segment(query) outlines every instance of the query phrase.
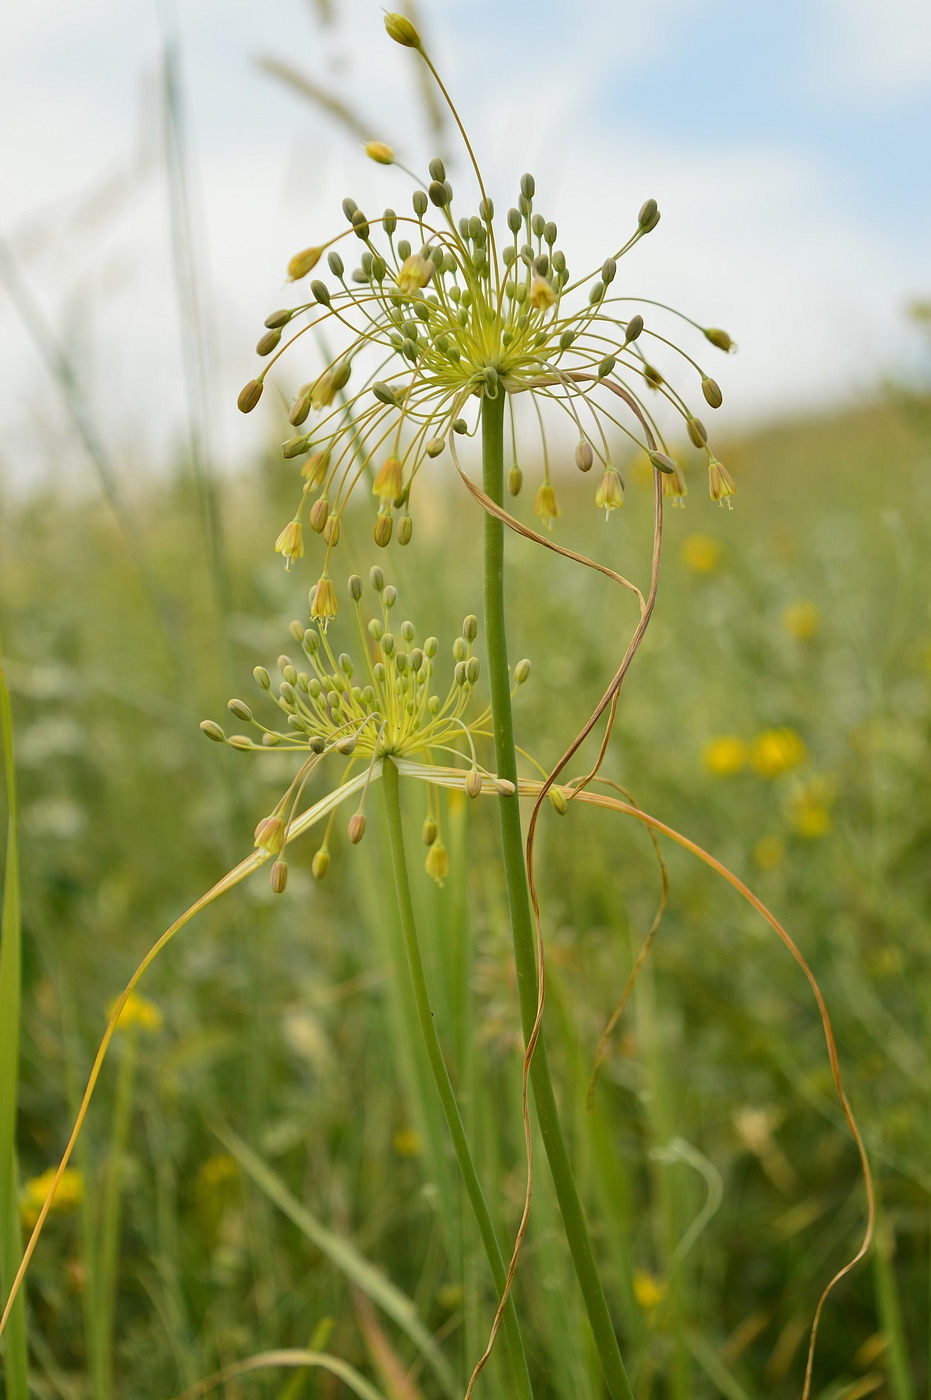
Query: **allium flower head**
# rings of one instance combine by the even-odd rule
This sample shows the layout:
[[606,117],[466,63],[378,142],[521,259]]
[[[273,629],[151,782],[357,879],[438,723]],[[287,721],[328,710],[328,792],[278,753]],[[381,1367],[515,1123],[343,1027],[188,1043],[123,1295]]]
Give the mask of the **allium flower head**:
[[[414,26],[404,16],[388,14],[387,34],[426,64],[460,127],[478,194],[461,213],[443,161],[435,158],[422,176],[409,171],[382,141],[367,142],[367,156],[415,182],[407,211],[369,215],[351,197],[343,201],[344,229],[292,257],[287,273],[295,284],[307,278],[325,258],[329,276],[312,280],[303,303],[270,314],[257,351],[270,362],[242,392],[239,406],[247,413],[259,402],[266,374],[286,351],[292,359],[312,341],[334,347],[331,361],[299,390],[289,416],[292,425],[303,430],[283,443],[285,458],[305,459],[301,504],[277,543],[288,564],[300,554],[299,524],[304,509],[326,545],[324,576],[339,538],[338,522],[357,483],[366,478],[380,501],[374,536],[380,547],[412,537],[411,502],[421,469],[440,454],[453,433],[472,434],[484,399],[530,395],[541,409],[565,416],[578,436],[577,465],[584,473],[597,465],[595,503],[609,515],[623,501],[608,442],[622,435],[646,452],[654,468],[670,477],[663,489],[676,504],[685,493],[685,478],[665,448],[663,425],[677,416],[694,446],[708,456],[711,497],[729,505],[734,483],[707,447],[707,432],[678,388],[652,362],[652,357],[676,353],[709,407],[719,407],[723,394],[713,378],[670,339],[663,325],[672,309],[632,295],[621,262],[660,222],[656,201],[648,198],[623,234],[608,243],[602,265],[574,274],[559,241],[557,224],[540,208],[534,176],[522,175],[514,203],[502,216],[496,209],[460,120]],[[548,527],[558,515],[547,465],[536,512]],[[719,352],[734,348],[726,331],[689,322]],[[508,479],[513,494],[520,489],[522,474],[515,462]],[[395,512],[402,512],[403,528],[394,529]]]

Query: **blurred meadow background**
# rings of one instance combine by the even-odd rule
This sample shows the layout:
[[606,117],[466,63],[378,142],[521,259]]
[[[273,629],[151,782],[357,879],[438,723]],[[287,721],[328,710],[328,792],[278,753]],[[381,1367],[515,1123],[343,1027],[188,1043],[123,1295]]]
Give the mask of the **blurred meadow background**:
[[[931,953],[929,947],[931,672],[931,195],[922,171],[931,111],[931,20],[913,0],[819,0],[813,3],[490,4],[439,0],[417,13],[503,206],[530,168],[577,263],[596,262],[651,195],[664,222],[623,271],[633,288],[730,330],[740,351],[711,367],[725,392],[716,441],[738,487],[733,513],[709,503],[697,453],[677,443],[691,494],[668,515],[658,612],[625,687],[605,771],[647,810],[702,843],[752,886],[787,926],[821,981],[878,1186],[876,1247],[826,1305],[812,1391],[825,1400],[915,1400],[931,1391]],[[286,757],[242,755],[205,743],[197,723],[257,694],[251,670],[288,650],[291,618],[306,620],[311,566],[286,573],[271,546],[294,501],[285,397],[269,395],[249,420],[234,411],[263,317],[280,303],[287,257],[339,224],[339,199],[396,200],[392,174],[364,161],[359,141],[385,138],[418,167],[439,150],[462,177],[454,134],[368,0],[244,4],[15,1],[4,10],[0,74],[0,633],[14,726],[16,810],[4,798],[5,904],[0,1023],[0,1156],[16,1141],[17,1181],[0,1173],[5,1288],[67,1138],[110,1004],[161,930],[251,848],[253,830],[292,773]],[[483,1346],[495,1303],[414,1025],[378,800],[363,844],[352,848],[338,819],[326,880],[312,879],[313,836],[293,848],[283,897],[259,874],[187,927],[154,966],[116,1037],[84,1132],[26,1279],[27,1383],[6,1360],[4,1397],[165,1400],[263,1350],[311,1347],[347,1360],[388,1400],[455,1400]],[[817,1296],[862,1238],[865,1199],[856,1156],[835,1100],[818,1014],[802,975],[762,920],[703,865],[661,840],[670,886],[665,917],[587,1105],[594,1052],[654,917],[663,885],[649,836],[636,824],[575,808],[544,812],[539,864],[547,945],[549,1051],[611,1305],[638,1399],[797,1397]],[[492,805],[448,798],[444,817],[451,872],[440,889],[417,867],[415,889],[440,1033],[502,1237],[513,1238],[523,1199],[519,1014]],[[519,742],[544,766],[555,762],[602,692],[637,619],[601,578],[511,538],[511,655],[534,663],[516,704]],[[374,551],[368,500],[347,519],[340,570],[381,565],[419,631],[448,642],[481,602],[481,519],[442,459],[419,502],[413,546]],[[541,1153],[532,1218],[515,1289],[539,1397],[603,1395]],[[593,486],[555,452],[556,538],[644,581],[650,568],[650,468],[628,461],[626,506],[606,524],[592,504]],[[229,1400],[349,1395],[338,1375],[269,1369],[225,1381]],[[11,972],[17,864],[22,898],[21,1043],[15,1046]],[[516,512],[531,524],[539,464],[527,457]],[[424,793],[404,789],[411,852],[417,857]],[[504,1400],[508,1373],[495,1356],[479,1388]]]

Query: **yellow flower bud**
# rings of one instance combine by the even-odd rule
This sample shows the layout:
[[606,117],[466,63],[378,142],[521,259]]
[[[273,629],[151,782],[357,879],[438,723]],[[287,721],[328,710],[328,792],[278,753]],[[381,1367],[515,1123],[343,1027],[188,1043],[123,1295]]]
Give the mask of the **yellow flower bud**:
[[552,786],[549,790],[548,794],[552,805],[559,815],[564,816],[568,810],[568,803],[565,794],[562,789],[556,786]]
[[708,341],[723,351],[728,352],[736,348],[735,344],[729,334],[725,331],[719,328],[712,327],[704,330],[704,335]]
[[295,255],[289,261],[287,269],[289,280],[294,281],[303,279],[317,264],[323,251],[322,247],[310,247]]
[[437,839],[430,847],[425,862],[425,870],[441,888],[449,871],[449,859],[447,851],[441,839]]
[[551,528],[551,521],[560,516],[561,512],[552,485],[546,480],[541,485],[537,493],[535,504],[535,513],[547,528]]
[[254,845],[256,849],[261,849],[273,855],[277,855],[283,847],[285,831],[284,821],[278,816],[274,815],[261,820],[256,827]]
[[338,609],[338,602],[335,589],[329,578],[326,574],[320,578],[315,586],[311,604],[310,614],[312,618],[322,620],[326,623],[337,615]]
[[281,532],[275,544],[275,551],[282,554],[285,560],[286,568],[290,569],[291,564],[294,559],[302,557],[304,552],[302,528],[300,521],[292,520]]
[[314,532],[318,534],[322,533],[325,528],[328,519],[329,511],[328,500],[324,497],[320,497],[315,503],[310,512],[309,522]]
[[608,468],[604,473],[596,493],[595,504],[598,509],[605,509],[606,517],[610,512],[623,506],[624,498],[623,486],[617,473],[613,468]]
[[286,887],[288,870],[285,862],[279,859],[273,863],[270,874],[270,879],[272,891],[276,894],[282,894]]
[[365,831],[366,823],[366,819],[364,813],[357,811],[351,818],[349,823],[348,830],[349,839],[352,844],[358,844],[362,839]]
[[434,266],[433,262],[423,258],[418,254],[412,254],[403,262],[396,279],[399,290],[407,296],[427,286],[433,276]]
[[403,46],[417,49],[421,49],[421,40],[418,32],[410,20],[403,15],[396,13],[387,13],[384,18],[385,29],[392,39]]
[[537,275],[532,280],[528,298],[530,306],[536,311],[545,311],[552,307],[556,299],[556,293],[548,280],[544,277]]
[[477,769],[472,769],[467,776],[465,782],[465,790],[470,797],[475,798],[481,794],[482,788],[482,778]]
[[713,458],[709,464],[709,490],[711,498],[723,505],[726,499],[730,507],[730,499],[735,493],[735,488],[733,480],[723,465]]
[[329,852],[325,849],[321,847],[314,855],[311,868],[314,878],[319,880],[323,879],[327,871],[329,863]]
[[378,164],[391,165],[394,161],[394,153],[392,148],[384,142],[373,140],[366,143],[364,149],[367,156]]
[[393,528],[393,521],[390,514],[379,513],[374,529],[374,539],[376,544],[381,548],[385,548],[390,541]]
[[401,495],[403,490],[402,465],[398,457],[392,453],[385,461],[377,473],[373,487],[373,494],[379,497],[383,504],[389,504]]
[[334,513],[328,517],[323,530],[323,536],[325,541],[331,548],[335,548],[338,543],[340,535],[340,516]]

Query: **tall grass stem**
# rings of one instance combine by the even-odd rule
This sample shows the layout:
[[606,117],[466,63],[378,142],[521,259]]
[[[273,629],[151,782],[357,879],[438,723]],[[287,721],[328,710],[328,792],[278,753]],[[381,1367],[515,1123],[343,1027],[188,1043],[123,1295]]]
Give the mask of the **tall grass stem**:
[[[416,927],[405,852],[397,766],[387,757],[383,764],[382,778],[395,886],[420,1028],[457,1157],[485,1250],[495,1287],[501,1296],[506,1280],[505,1262],[467,1139],[457,1099],[448,1072],[434,1021]],[[531,1400],[532,1390],[513,1298],[509,1297],[503,1318],[518,1394],[524,1400]]]
[[[537,1017],[538,987],[534,932],[525,865],[517,783],[518,777],[510,696],[505,609],[503,522],[486,510],[484,521],[484,615],[497,776],[514,784],[514,793],[499,796],[500,828],[524,1037],[531,1037]],[[607,1305],[557,1109],[542,1029],[532,1059],[530,1073],[540,1128],[573,1261],[598,1353],[612,1400],[634,1400]],[[482,409],[483,490],[497,506],[504,505],[504,394],[499,391],[497,398],[484,397]]]

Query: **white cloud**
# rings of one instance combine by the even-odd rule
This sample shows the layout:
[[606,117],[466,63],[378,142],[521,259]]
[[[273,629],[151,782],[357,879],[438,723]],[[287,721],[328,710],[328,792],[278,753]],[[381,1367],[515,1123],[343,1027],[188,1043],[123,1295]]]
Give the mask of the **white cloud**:
[[821,26],[821,51],[816,61],[819,78],[832,88],[845,90],[859,103],[868,105],[876,99],[899,98],[905,93],[931,86],[931,8],[926,0],[823,0],[824,8]]

